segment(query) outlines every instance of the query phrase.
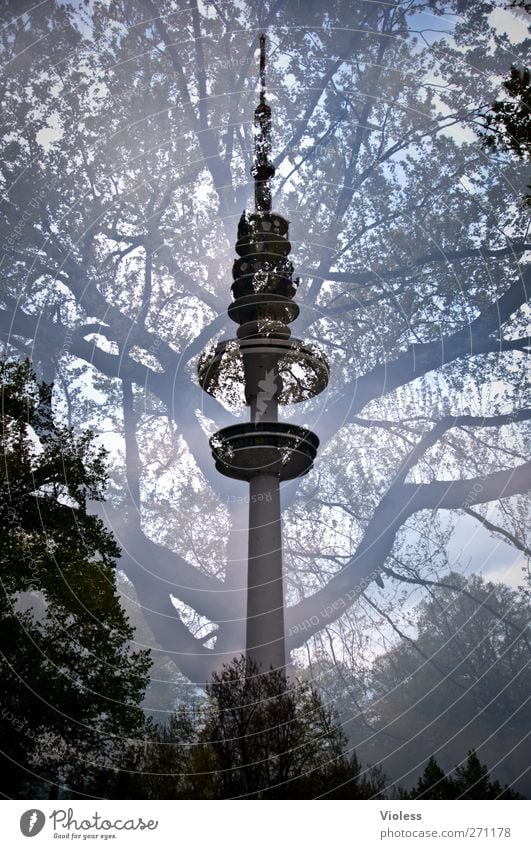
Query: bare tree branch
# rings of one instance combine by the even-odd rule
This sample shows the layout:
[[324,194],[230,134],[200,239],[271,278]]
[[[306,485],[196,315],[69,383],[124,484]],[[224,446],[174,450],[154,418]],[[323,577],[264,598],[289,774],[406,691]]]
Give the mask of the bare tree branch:
[[[380,271],[352,272],[338,272],[330,271],[326,272],[323,280],[348,283],[358,287],[373,283],[378,283],[408,276],[412,274],[413,270],[429,265],[469,259],[502,258],[510,255],[516,260],[525,252],[531,250],[531,243],[523,242],[515,242],[507,247],[498,249],[489,249],[484,247],[450,251],[446,251],[441,249],[421,256],[404,265],[394,269],[385,268]],[[305,276],[315,276],[318,272],[303,267],[299,272]]]
[[487,307],[473,320],[459,331],[435,341],[411,345],[407,351],[395,359],[378,365],[362,376],[355,378],[347,385],[339,398],[332,403],[328,409],[329,416],[321,431],[325,439],[337,431],[338,421],[348,421],[359,412],[372,400],[388,393],[437,368],[464,357],[503,350],[503,345],[500,339],[500,328],[523,304],[527,303],[528,289],[531,282],[531,266],[527,266],[522,274],[522,278],[517,280],[493,303]]
[[[234,199],[232,185],[232,178],[230,168],[220,155],[217,135],[212,127],[202,125],[201,118],[197,117],[192,105],[185,74],[175,44],[172,40],[158,8],[151,0],[139,0],[152,16],[152,22],[164,44],[165,49],[175,73],[184,110],[196,134],[202,153],[205,165],[210,172],[220,201],[220,212],[222,216],[229,215],[234,212]],[[200,116],[204,113],[200,107]]]
[[292,649],[302,645],[311,635],[339,617],[361,594],[382,567],[393,546],[398,530],[409,516],[420,510],[458,509],[527,492],[531,485],[531,462],[517,467],[500,471],[481,477],[455,481],[433,481],[427,484],[397,484],[392,486],[375,511],[355,554],[340,572],[332,578],[326,586],[287,610],[288,645]]
[[464,511],[470,516],[481,523],[486,529],[495,534],[502,537],[505,540],[511,543],[514,547],[523,552],[526,556],[531,558],[531,549],[526,546],[521,540],[509,531],[491,522],[485,517],[470,508],[464,508]]

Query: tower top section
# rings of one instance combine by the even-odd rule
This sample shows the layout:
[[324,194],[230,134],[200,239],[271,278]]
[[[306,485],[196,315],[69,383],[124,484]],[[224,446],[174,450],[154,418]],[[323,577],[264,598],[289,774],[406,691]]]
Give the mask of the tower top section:
[[[275,169],[271,161],[271,110],[266,101],[266,36],[260,35],[259,102],[255,110],[254,164],[251,172],[255,182],[255,210],[249,213],[244,210],[238,224],[235,259],[232,270],[233,282],[231,288],[233,300],[228,309],[229,317],[239,325],[236,339],[222,341],[202,355],[198,364],[198,376],[201,387],[215,397],[234,406],[244,403],[250,407],[251,422],[224,428],[212,436],[210,443],[218,470],[226,476],[249,481],[261,474],[284,481],[303,475],[310,469],[317,452],[318,438],[305,428],[278,421],[278,405],[307,401],[323,391],[328,382],[329,370],[326,358],[315,346],[292,337],[289,326],[298,316],[299,308],[295,300],[299,279],[293,279],[293,264],[290,258],[289,221],[271,207],[271,182]],[[270,610],[281,610],[282,605],[273,605]],[[260,588],[268,582],[260,578]]]
[[254,153],[254,162],[251,173],[255,181],[255,209],[257,213],[271,212],[271,181],[275,174],[275,168],[270,158],[271,150],[271,109],[266,100],[266,37],[263,33],[260,37],[260,89],[259,104],[255,110],[254,117],[255,134]]

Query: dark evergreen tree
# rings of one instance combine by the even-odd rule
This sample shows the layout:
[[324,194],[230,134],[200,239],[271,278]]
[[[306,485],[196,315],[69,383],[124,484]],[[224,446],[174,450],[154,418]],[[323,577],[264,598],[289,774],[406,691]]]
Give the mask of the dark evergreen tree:
[[519,799],[523,797],[506,785],[502,786],[499,781],[490,779],[488,766],[481,764],[475,750],[470,750],[466,762],[454,770],[453,774],[445,773],[438,763],[433,755],[429,759],[424,771],[414,788],[405,794],[406,798],[429,800],[444,799]]
[[453,798],[462,799],[521,799],[522,797],[506,785],[502,787],[497,780],[491,781],[488,767],[480,762],[475,750],[470,750],[465,764],[458,766],[455,770],[454,782],[456,794]]
[[433,754],[429,759],[424,771],[416,785],[411,792],[410,797],[417,799],[454,799],[456,795],[455,784],[451,777],[444,772],[437,762]]
[[[121,769],[116,774],[109,787],[109,798],[148,799],[176,799],[190,797],[190,773],[192,753],[197,745],[201,716],[191,708],[180,708],[164,722],[151,725],[145,739],[131,741]],[[202,778],[208,784],[208,775]]]

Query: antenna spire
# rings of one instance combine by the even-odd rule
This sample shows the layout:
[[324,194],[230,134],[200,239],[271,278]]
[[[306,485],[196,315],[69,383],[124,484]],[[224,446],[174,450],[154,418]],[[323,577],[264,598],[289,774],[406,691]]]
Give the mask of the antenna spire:
[[275,169],[270,159],[271,145],[271,110],[265,99],[266,91],[265,71],[266,67],[266,34],[261,34],[259,39],[260,47],[260,63],[259,67],[260,79],[260,100],[254,114],[255,132],[255,158],[251,173],[255,180],[255,208],[257,212],[266,212],[271,211],[271,186],[270,182],[275,173]]
[[259,39],[260,45],[260,102],[261,104],[265,103],[266,82],[265,81],[266,55],[265,47],[266,43],[266,39],[265,34],[261,34]]

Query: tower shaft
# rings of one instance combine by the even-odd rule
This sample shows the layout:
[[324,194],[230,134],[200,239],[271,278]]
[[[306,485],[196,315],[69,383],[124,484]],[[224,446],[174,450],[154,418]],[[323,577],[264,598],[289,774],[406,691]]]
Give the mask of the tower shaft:
[[280,481],[277,475],[259,474],[250,479],[249,540],[246,646],[247,657],[263,670],[284,670],[286,661],[285,654],[283,577],[281,521],[280,500]]

